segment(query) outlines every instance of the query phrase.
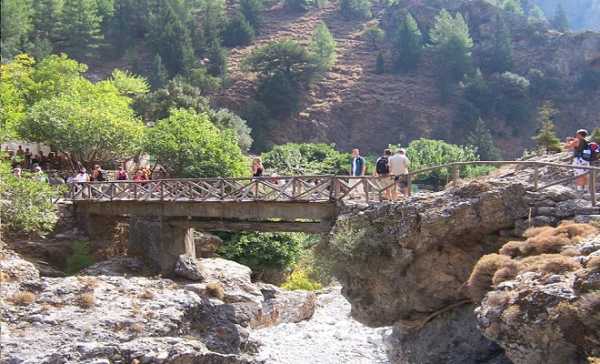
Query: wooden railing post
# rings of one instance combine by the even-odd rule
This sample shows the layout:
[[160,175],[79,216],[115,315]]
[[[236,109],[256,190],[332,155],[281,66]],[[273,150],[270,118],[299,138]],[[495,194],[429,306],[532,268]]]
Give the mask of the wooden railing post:
[[134,200],[138,201],[136,200],[138,200],[137,187],[137,183],[134,182],[133,184],[134,186]]
[[460,178],[459,167],[458,165],[452,165],[451,169],[452,177],[452,181],[456,183],[459,179]]
[[533,181],[534,187],[534,191],[538,191],[539,185],[539,167],[536,165],[535,164],[534,170]]
[[161,181],[159,181],[160,193],[160,200],[163,201],[164,199],[164,183]]
[[596,198],[596,170],[590,170],[590,174],[589,187],[591,198],[592,206],[594,206],[595,207],[597,203]]
[[225,182],[223,178],[221,178],[219,179],[220,183],[220,200],[223,200],[225,195]]
[[368,179],[365,177],[363,177],[362,179],[363,189],[364,187],[365,199],[366,203],[368,203],[370,202],[369,191],[369,186]]

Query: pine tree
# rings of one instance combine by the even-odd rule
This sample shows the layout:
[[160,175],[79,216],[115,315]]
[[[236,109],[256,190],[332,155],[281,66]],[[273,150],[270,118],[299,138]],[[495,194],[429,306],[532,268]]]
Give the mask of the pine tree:
[[467,137],[467,143],[475,147],[481,160],[501,160],[501,154],[495,144],[491,133],[485,122],[481,118],[476,121],[474,128]]
[[375,73],[377,74],[381,74],[385,73],[385,62],[384,57],[382,52],[379,52],[377,56],[376,61]]
[[263,5],[261,0],[240,0],[240,11],[248,22],[253,28],[256,34],[258,33],[262,24],[262,17],[261,13]]
[[209,74],[216,77],[220,77],[223,85],[227,79],[227,54],[226,50],[222,48],[218,41],[214,41],[209,48],[207,56],[208,56],[209,62],[207,69]]
[[422,53],[423,43],[422,35],[415,20],[409,12],[404,18],[400,25],[394,44],[393,51],[393,66],[395,70],[405,72],[416,69]]
[[50,41],[51,43],[55,41],[58,34],[61,28],[61,23],[62,1],[58,0],[37,0],[32,2],[33,10],[33,38],[36,39],[41,40],[45,39]]
[[321,71],[326,71],[330,69],[335,62],[336,56],[336,43],[325,23],[321,22],[315,27],[309,47],[310,56],[313,56],[317,64],[317,68]]
[[551,102],[545,102],[538,110],[537,120],[540,126],[538,133],[533,138],[541,149],[546,152],[559,152],[562,150],[560,140],[556,135],[553,119],[554,115],[557,113]]
[[569,21],[564,8],[561,3],[559,3],[556,10],[554,17],[552,21],[552,25],[559,31],[561,32],[565,32],[569,31],[570,27],[569,25]]
[[9,59],[19,53],[23,48],[27,39],[28,35],[31,30],[31,10],[29,2],[21,0],[0,0],[0,47],[2,60]]
[[430,39],[434,49],[436,58],[438,75],[437,80],[441,95],[443,101],[447,100],[455,84],[463,80],[464,76],[471,71],[472,64],[471,53],[474,44],[469,32],[469,28],[462,15],[458,13],[453,17],[449,12],[444,9],[436,16],[434,25],[430,32]]
[[547,21],[544,11],[537,5],[534,5],[531,9],[529,15],[528,22],[532,24],[546,23]]
[[250,24],[246,19],[243,13],[239,13],[228,21],[227,25],[223,33],[223,43],[225,46],[232,47],[248,45],[254,40],[255,34],[254,28]]
[[500,73],[511,70],[513,65],[512,54],[512,39],[510,31],[503,18],[499,13],[496,17],[496,23],[493,46],[492,50],[486,61],[487,69],[488,73]]
[[153,88],[157,89],[165,86],[169,78],[168,72],[163,64],[161,56],[157,53],[154,58],[152,65],[151,73],[149,76],[149,81]]
[[84,57],[88,56],[99,47],[103,37],[101,33],[101,19],[98,13],[98,8],[96,0],[65,0],[62,13],[62,25],[60,33],[60,48],[73,57]]
[[194,56],[191,40],[188,30],[183,24],[169,3],[166,2],[161,5],[159,10],[153,21],[153,28],[151,34],[151,38],[154,49],[159,53],[165,66],[171,75],[178,74],[183,74],[187,72],[193,64]]
[[523,9],[519,0],[504,0],[503,5],[503,7],[505,11],[521,15],[525,15]]

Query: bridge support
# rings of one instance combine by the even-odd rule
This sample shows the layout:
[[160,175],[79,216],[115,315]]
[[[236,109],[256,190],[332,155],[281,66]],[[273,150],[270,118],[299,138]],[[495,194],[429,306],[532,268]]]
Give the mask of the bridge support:
[[166,219],[161,219],[160,234],[160,267],[161,273],[167,275],[172,273],[179,256],[185,254],[196,258],[195,246],[193,236],[193,230],[191,227],[183,225],[175,225]]

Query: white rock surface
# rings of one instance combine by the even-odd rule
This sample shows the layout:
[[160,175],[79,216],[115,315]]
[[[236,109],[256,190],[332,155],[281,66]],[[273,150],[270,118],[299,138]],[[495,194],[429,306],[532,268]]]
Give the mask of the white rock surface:
[[389,332],[390,328],[370,328],[361,324],[350,317],[350,303],[341,295],[340,287],[334,287],[318,295],[317,307],[315,313],[311,319],[297,323],[288,323],[263,329],[251,331],[250,338],[262,343],[256,358],[266,363],[287,364],[305,364],[309,363],[330,364],[367,364],[390,363],[384,350],[383,337]]

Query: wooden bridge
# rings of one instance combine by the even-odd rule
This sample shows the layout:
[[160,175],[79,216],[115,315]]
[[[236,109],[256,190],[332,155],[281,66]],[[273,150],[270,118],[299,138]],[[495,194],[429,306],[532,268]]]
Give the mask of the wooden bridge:
[[[164,260],[161,264],[163,271],[170,271],[180,253],[195,254],[192,236],[192,229],[207,231],[283,231],[314,233],[329,233],[337,215],[339,203],[343,201],[367,203],[378,203],[390,198],[396,184],[390,177],[310,176],[293,176],[286,177],[232,178],[168,179],[144,181],[119,181],[74,183],[70,185],[69,199],[93,221],[94,216],[110,215],[159,217],[161,221],[161,241]],[[452,180],[460,179],[460,168],[469,165],[501,165],[512,164],[533,170],[530,182],[533,190],[541,190],[557,184],[572,183],[574,176],[567,172],[575,168],[571,165],[531,161],[477,161],[473,162],[457,162],[410,172],[405,178],[410,191],[412,182],[418,175],[440,169],[448,169]],[[596,176],[600,171],[600,167],[581,167],[589,172],[589,184],[592,205],[596,206]],[[554,173],[547,173],[550,168]]]

